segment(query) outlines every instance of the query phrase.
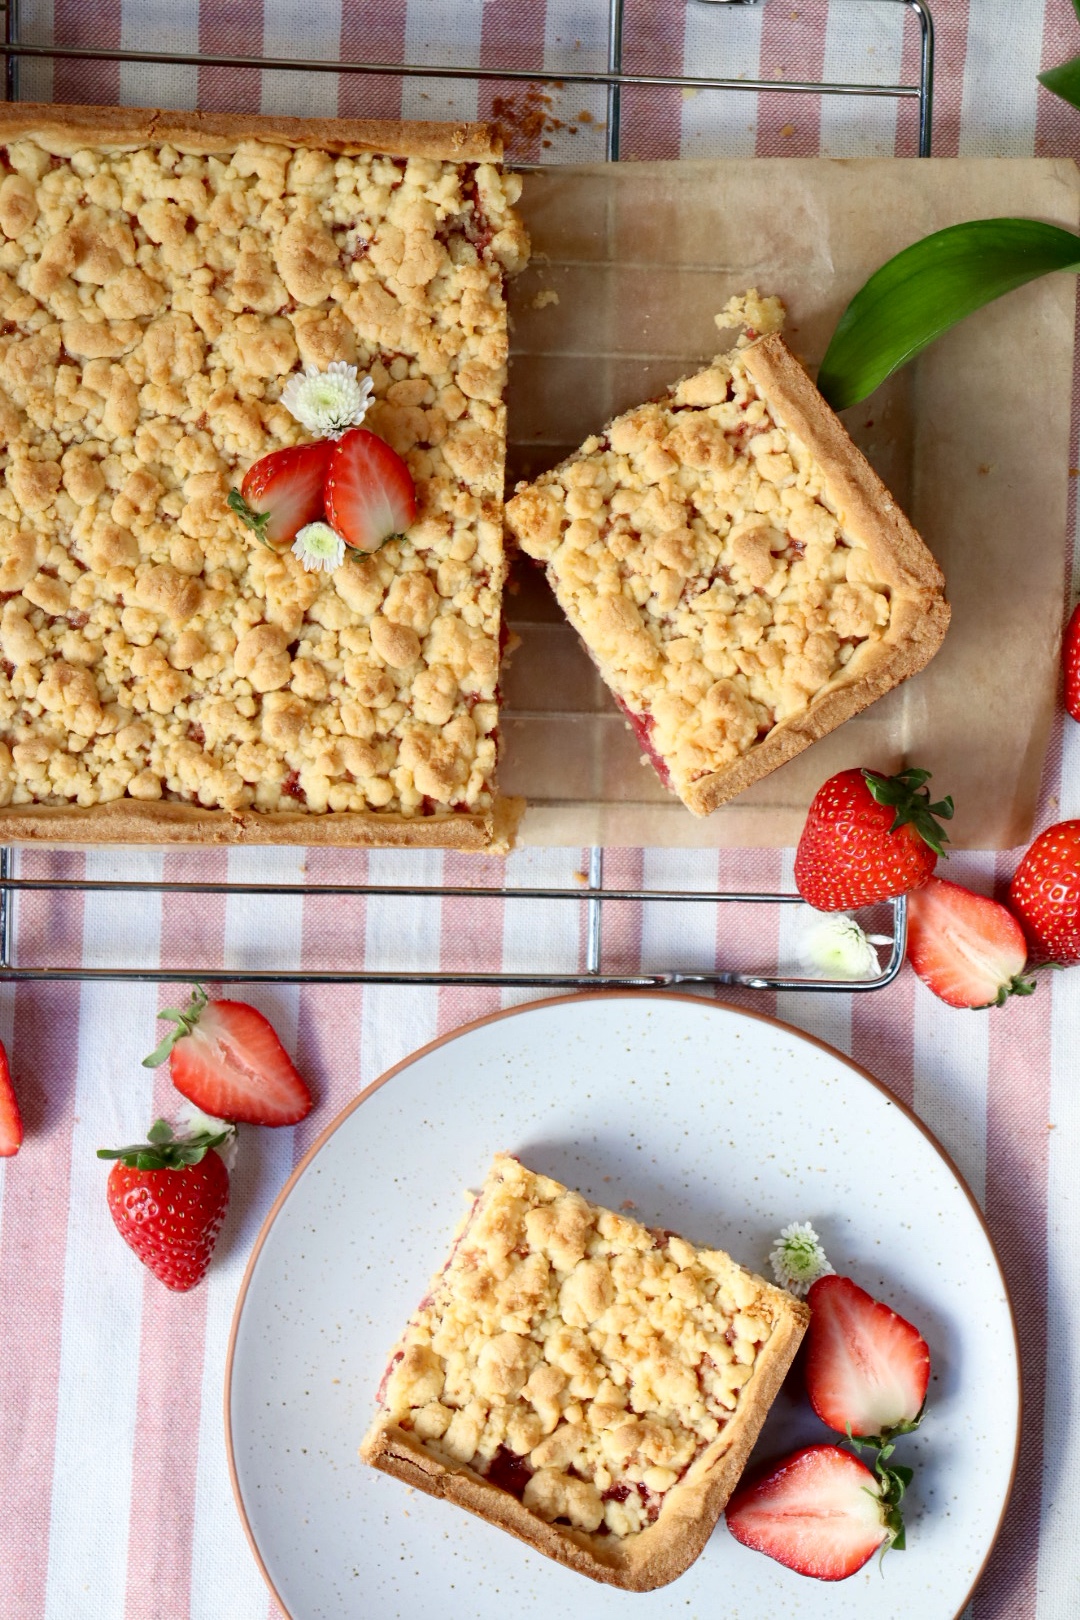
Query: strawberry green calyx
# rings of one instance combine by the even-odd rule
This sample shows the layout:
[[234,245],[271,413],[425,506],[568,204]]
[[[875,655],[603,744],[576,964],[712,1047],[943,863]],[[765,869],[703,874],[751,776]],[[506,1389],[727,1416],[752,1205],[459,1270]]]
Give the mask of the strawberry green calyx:
[[163,1009],[158,1015],[159,1020],[172,1020],[176,1026],[153,1052],[142,1061],[142,1067],[154,1068],[165,1062],[177,1041],[192,1033],[209,1001],[209,997],[203,987],[197,984],[193,988],[191,1000],[186,1009]]
[[886,777],[864,768],[862,774],[872,796],[877,803],[894,810],[894,818],[889,831],[894,834],[902,825],[910,825],[928,847],[940,856],[946,856],[942,845],[949,840],[937,818],[950,821],[955,813],[951,795],[933,804],[924,785],[930,778],[931,772],[909,766],[894,776]]
[[[984,1007],[1003,1006],[1011,996],[1027,996],[1033,994],[1037,987],[1037,980],[1018,973],[1012,977],[1007,984],[1002,985],[995,999],[991,1002],[985,1003]],[[1057,964],[1041,964],[1041,966],[1057,967]]]
[[[865,1446],[875,1448],[874,1472],[879,1483],[879,1500],[881,1504],[883,1522],[890,1535],[882,1546],[881,1557],[890,1549],[898,1551],[906,1550],[905,1528],[900,1508],[907,1489],[913,1478],[913,1469],[905,1465],[888,1466],[888,1460],[896,1447],[886,1439],[880,1436],[872,1440],[856,1439],[848,1432],[848,1442],[857,1453]],[[893,1433],[908,1432],[919,1425],[922,1415],[921,1410],[918,1417],[908,1424],[899,1426]]]
[[181,1170],[187,1166],[199,1164],[209,1150],[224,1147],[235,1134],[235,1128],[231,1126],[219,1131],[200,1131],[184,1136],[177,1136],[172,1126],[165,1120],[160,1119],[149,1129],[147,1142],[130,1145],[116,1149],[97,1149],[97,1157],[108,1160],[119,1160],[129,1167],[145,1170]]
[[270,550],[274,549],[267,536],[267,527],[272,515],[269,511],[257,512],[249,504],[239,490],[231,489],[227,497],[227,505],[254,534],[257,540]]

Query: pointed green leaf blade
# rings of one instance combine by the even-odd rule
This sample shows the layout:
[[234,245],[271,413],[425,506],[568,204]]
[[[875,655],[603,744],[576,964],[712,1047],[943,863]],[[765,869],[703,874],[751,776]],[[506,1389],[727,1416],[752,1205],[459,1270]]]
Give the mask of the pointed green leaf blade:
[[892,373],[964,317],[1015,288],[1052,271],[1080,269],[1080,236],[1037,220],[998,218],[971,221],[944,229],[913,244],[882,266],[855,296],[841,318],[821,366],[817,386],[836,411],[862,401]]
[[[1037,75],[1039,81],[1050,91],[1074,107],[1080,108],[1080,57],[1076,57],[1054,68],[1049,69]],[[1080,16],[1080,0],[1073,1]]]

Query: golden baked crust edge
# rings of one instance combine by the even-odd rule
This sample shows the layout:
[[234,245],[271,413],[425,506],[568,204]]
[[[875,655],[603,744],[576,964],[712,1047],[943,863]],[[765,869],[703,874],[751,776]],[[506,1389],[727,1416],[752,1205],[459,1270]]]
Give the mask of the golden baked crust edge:
[[745,1466],[746,1461],[810,1321],[809,1307],[780,1290],[769,1290],[778,1310],[775,1328],[759,1356],[734,1418],[692,1465],[686,1477],[668,1492],[657,1522],[622,1546],[616,1538],[594,1536],[539,1519],[515,1497],[463,1465],[450,1469],[410,1434],[384,1418],[377,1418],[360,1446],[359,1456],[367,1464],[433,1496],[442,1498],[505,1530],[552,1559],[596,1581],[631,1591],[650,1591],[677,1579],[702,1552]]
[[950,622],[944,577],[928,548],[782,340],[774,335],[746,348],[743,359],[777,423],[804,442],[824,472],[827,491],[846,527],[864,543],[883,582],[891,586],[892,611],[885,635],[877,642],[864,644],[837,678],[816,695],[803,713],[779,724],[744,756],[693,784],[684,800],[695,815],[705,816],[795,756],[927,665],[940,647]]
[[17,103],[0,106],[0,141],[30,137],[56,156],[68,156],[88,146],[113,149],[133,149],[150,144],[169,144],[186,153],[204,155],[231,150],[240,141],[253,139],[294,148],[303,147],[344,155],[372,152],[405,157],[415,156],[457,162],[499,162],[503,156],[502,140],[491,126],[482,123],[355,119],[306,119],[239,113],[186,112],[147,108]]
[[52,847],[79,847],[99,844],[174,846],[282,845],[363,848],[446,848],[469,852],[500,854],[512,848],[525,801],[507,797],[497,799],[491,811],[414,817],[374,812],[338,812],[325,814],[213,810],[173,801],[142,802],[132,799],[119,799],[89,807],[30,804],[0,811],[0,844],[42,844]]

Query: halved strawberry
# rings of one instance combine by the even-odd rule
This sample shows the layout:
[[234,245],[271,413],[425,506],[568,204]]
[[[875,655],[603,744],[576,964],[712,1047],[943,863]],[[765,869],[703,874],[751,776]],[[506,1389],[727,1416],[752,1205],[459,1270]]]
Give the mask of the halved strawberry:
[[930,1374],[928,1345],[914,1326],[845,1276],[825,1275],[813,1283],[806,1298],[812,1313],[805,1349],[805,1384],[813,1410],[830,1429],[885,1446],[891,1437],[914,1430],[920,1422]]
[[386,442],[364,427],[352,427],[333,444],[324,490],[325,509],[328,521],[349,547],[366,552],[376,551],[386,539],[402,534],[416,519],[417,510],[414,486],[407,465]]
[[0,1042],[0,1157],[14,1156],[23,1140],[23,1128],[21,1116],[11,1081],[9,1064],[5,1048]]
[[169,1058],[171,1079],[177,1090],[208,1115],[231,1121],[272,1126],[292,1125],[306,1116],[312,1107],[311,1095],[268,1020],[249,1004],[228,1000],[210,1001],[202,987],[196,986],[187,1010],[165,1009],[158,1016],[171,1020],[178,1026],[143,1063],[152,1068]]
[[1010,995],[1029,995],[1036,989],[1034,980],[1022,976],[1027,960],[1027,945],[1021,925],[1008,909],[992,899],[972,892],[955,883],[933,877],[908,897],[908,959],[916,973],[939,998],[955,1008],[983,1008],[1003,1005]]
[[807,1447],[787,1457],[761,1477],[736,1489],[725,1510],[728,1529],[741,1544],[766,1554],[797,1573],[828,1581],[843,1580],[858,1571],[880,1547],[904,1548],[903,1526],[897,1509],[912,1472],[905,1468],[872,1470],[838,1445],[824,1444]]
[[327,439],[272,451],[253,464],[243,479],[240,491],[231,490],[226,502],[262,543],[275,550],[286,550],[302,527],[322,517],[324,509],[323,488],[334,444]]

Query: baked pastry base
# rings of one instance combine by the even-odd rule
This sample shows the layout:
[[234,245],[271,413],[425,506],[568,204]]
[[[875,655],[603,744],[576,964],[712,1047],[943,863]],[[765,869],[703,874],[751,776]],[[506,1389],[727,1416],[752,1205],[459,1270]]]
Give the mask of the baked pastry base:
[[[632,1591],[647,1591],[669,1583],[685,1571],[703,1550],[737,1481],[809,1322],[809,1310],[801,1301],[759,1279],[751,1278],[767,1299],[772,1321],[771,1334],[755,1355],[752,1374],[739,1391],[735,1408],[715,1439],[701,1450],[681,1477],[663,1494],[658,1516],[642,1531],[624,1536],[575,1530],[568,1522],[547,1522],[517,1497],[465,1463],[452,1463],[383,1411],[359,1447],[361,1459],[368,1464],[432,1496],[441,1497],[495,1525],[558,1562],[594,1580]],[[445,1267],[432,1281],[430,1297],[437,1294],[472,1219],[483,1219],[486,1196],[503,1164],[517,1163],[500,1154]],[[565,1194],[567,1189],[525,1170],[524,1177]],[[601,1216],[612,1214],[586,1205]]]
[[171,800],[145,803],[127,798],[89,807],[29,805],[0,810],[0,844],[44,844],[52,848],[92,845],[218,846],[227,845],[298,845],[314,847],[388,848],[445,848],[468,852],[502,854],[511,850],[526,802],[521,798],[497,798],[490,813],[451,813],[418,817],[391,814],[346,812],[317,815],[299,813],[209,810]]

